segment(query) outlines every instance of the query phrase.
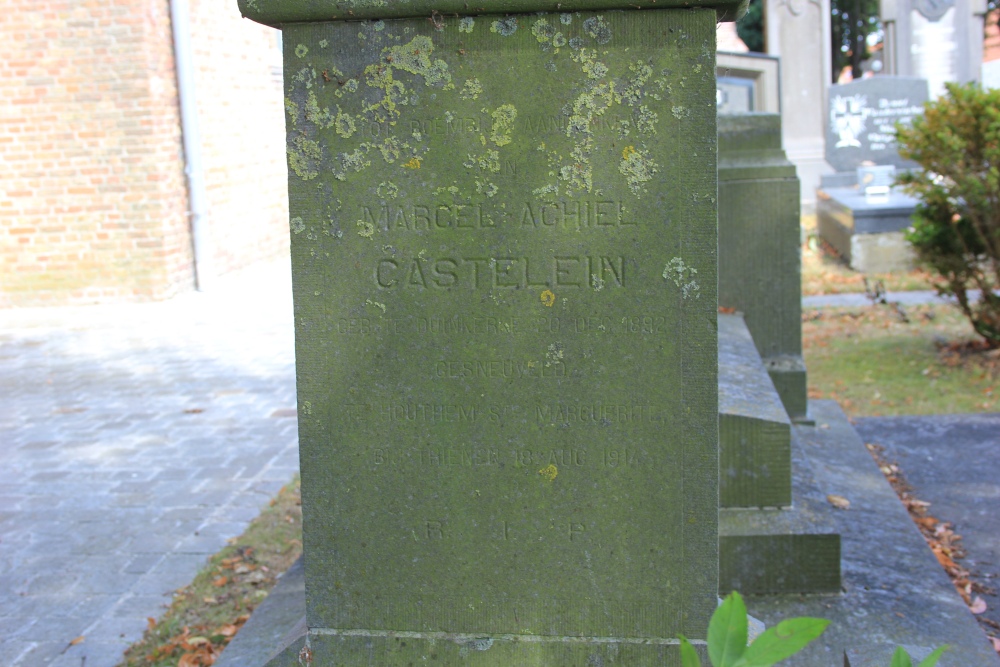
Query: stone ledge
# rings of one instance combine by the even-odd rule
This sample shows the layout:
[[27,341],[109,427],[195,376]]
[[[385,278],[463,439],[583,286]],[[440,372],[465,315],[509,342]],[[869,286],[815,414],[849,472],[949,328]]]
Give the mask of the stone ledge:
[[735,21],[746,13],[748,0],[493,0],[474,6],[463,0],[340,0],[239,0],[239,8],[243,17],[275,28],[288,23],[400,18],[423,18],[435,15],[466,15],[625,10],[664,9],[715,9],[720,21]]

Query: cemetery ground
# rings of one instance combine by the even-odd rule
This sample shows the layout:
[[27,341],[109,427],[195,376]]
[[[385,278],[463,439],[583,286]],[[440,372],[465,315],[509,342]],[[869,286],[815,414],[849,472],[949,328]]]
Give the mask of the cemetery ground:
[[[61,322],[50,320],[60,308],[5,314],[0,340],[9,400],[0,414],[9,433],[2,494],[16,504],[0,518],[0,575],[5,583],[0,663],[16,665],[78,665],[85,654],[88,667],[116,664],[127,645],[148,630],[147,639],[130,652],[128,667],[176,665],[187,654],[185,667],[208,664],[206,657],[223,646],[299,548],[296,488],[290,486],[241,538],[227,545],[292,476],[295,437],[290,334],[282,326],[291,290],[281,266],[229,281],[216,295],[185,295],[166,303],[66,311]],[[989,355],[961,354],[962,348],[938,350],[934,337],[952,341],[970,340],[972,334],[953,308],[907,305],[908,324],[886,305],[804,311],[805,346],[812,392],[839,399],[852,416],[996,411],[991,393],[993,368]],[[36,619],[51,620],[41,641]],[[936,508],[931,513],[945,521],[956,520]],[[29,547],[29,530],[39,535]],[[20,511],[29,523],[16,523]]]
[[[898,415],[939,415],[997,411],[994,390],[1000,374],[1000,355],[977,346],[970,326],[954,307],[942,303],[896,307],[891,303],[844,308],[804,309],[803,340],[809,376],[811,398],[835,398],[851,417]],[[130,648],[122,667],[162,667],[208,665],[221,652],[258,603],[277,582],[277,577],[301,552],[301,519],[297,480],[285,487],[247,531],[211,559],[190,585],[176,592],[170,608],[158,619],[150,618],[146,636]],[[980,594],[991,600],[989,583],[965,567],[960,536],[952,529],[954,516],[930,509],[893,458],[900,450],[868,445],[872,453],[961,594],[974,609],[986,606]],[[836,275],[834,285],[844,292],[864,290],[863,278],[820,249],[811,253],[804,247],[804,273],[814,280]],[[878,276],[893,289],[928,289],[927,276],[916,270],[910,274]],[[991,632],[991,613],[977,616],[987,632]]]

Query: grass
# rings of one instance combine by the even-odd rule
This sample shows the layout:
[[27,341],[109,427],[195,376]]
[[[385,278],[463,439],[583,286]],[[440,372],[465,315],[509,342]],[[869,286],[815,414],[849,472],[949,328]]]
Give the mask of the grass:
[[268,507],[251,523],[246,532],[215,555],[189,586],[175,592],[172,604],[160,619],[148,619],[148,628],[141,640],[129,648],[118,667],[206,667],[211,664],[277,582],[278,577],[301,555],[301,504],[298,477],[281,490]]
[[851,293],[865,293],[865,278],[871,281],[880,281],[889,293],[897,291],[932,290],[931,274],[921,269],[904,272],[864,274],[854,271],[815,235],[815,216],[805,216],[802,221],[807,240],[802,247],[802,291],[804,295]]
[[803,346],[808,375],[810,398],[831,398],[837,400],[850,416],[866,416],[967,413],[997,411],[997,377],[1000,370],[1000,351],[988,351],[979,346],[969,324],[956,308],[946,305],[927,305],[906,308],[905,312],[910,322],[902,321],[897,311],[889,306],[874,306],[858,309],[827,309],[806,311],[803,315]]

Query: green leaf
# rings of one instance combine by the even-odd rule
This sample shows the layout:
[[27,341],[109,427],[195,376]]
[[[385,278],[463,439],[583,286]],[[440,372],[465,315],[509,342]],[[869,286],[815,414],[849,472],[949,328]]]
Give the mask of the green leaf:
[[892,657],[890,667],[912,667],[911,659],[907,652],[902,647],[898,647]]
[[682,635],[680,635],[680,651],[682,667],[701,667],[701,663],[696,651],[687,639]]
[[918,667],[934,667],[940,659],[944,652],[948,650],[950,646],[946,644],[938,648],[929,655],[929,656],[919,663]]
[[816,618],[800,617],[785,620],[761,634],[751,645],[735,667],[769,667],[795,654],[823,633],[831,621]]
[[748,623],[746,606],[741,596],[736,592],[731,592],[716,609],[710,620],[707,637],[708,653],[714,667],[733,667],[743,655],[747,648]]

